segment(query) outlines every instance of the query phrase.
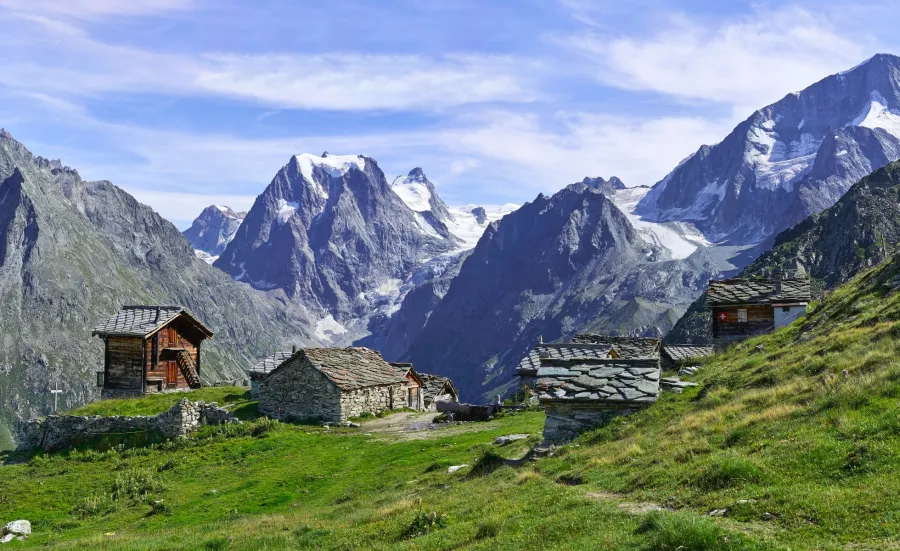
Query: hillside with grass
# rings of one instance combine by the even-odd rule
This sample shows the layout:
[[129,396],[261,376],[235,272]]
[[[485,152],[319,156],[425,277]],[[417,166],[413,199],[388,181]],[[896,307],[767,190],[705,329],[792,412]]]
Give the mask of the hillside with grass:
[[[496,549],[751,550],[898,549],[900,515],[896,506],[900,460],[900,363],[897,346],[900,335],[900,259],[895,258],[852,279],[790,327],[740,344],[707,361],[693,379],[702,385],[679,395],[665,394],[655,406],[585,434],[547,458],[520,461],[537,441],[544,420],[541,411],[526,411],[481,423],[451,424],[428,430],[407,431],[400,418],[417,419],[408,413],[366,422],[358,429],[283,424],[254,418],[253,405],[239,389],[204,389],[205,396],[244,410],[247,423],[206,428],[181,441],[107,448],[104,444],[59,454],[7,455],[0,469],[0,522],[26,518],[34,524],[34,536],[9,548],[168,550],[175,549]],[[168,407],[165,396],[89,405],[83,413],[156,413]],[[496,436],[529,433],[529,439],[506,445],[493,444]],[[449,466],[468,465],[450,474]]]

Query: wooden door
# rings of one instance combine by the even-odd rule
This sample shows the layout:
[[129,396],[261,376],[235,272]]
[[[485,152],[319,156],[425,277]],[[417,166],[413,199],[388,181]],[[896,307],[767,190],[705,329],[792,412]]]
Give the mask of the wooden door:
[[177,362],[172,360],[166,360],[166,385],[169,387],[177,387],[177,379],[178,369]]
[[167,347],[172,348],[177,348],[177,333],[175,328],[170,325],[167,329]]
[[409,388],[408,403],[408,407],[411,409],[418,409],[418,403],[419,387],[413,387]]

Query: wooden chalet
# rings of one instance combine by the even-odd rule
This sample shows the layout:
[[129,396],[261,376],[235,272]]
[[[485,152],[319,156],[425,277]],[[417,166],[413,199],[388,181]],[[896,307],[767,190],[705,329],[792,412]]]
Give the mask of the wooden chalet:
[[201,384],[201,342],[213,336],[213,332],[180,306],[124,306],[120,311],[96,328],[91,335],[102,337],[105,346],[104,369],[97,373],[97,385],[102,388],[102,398],[200,388]]
[[411,363],[405,363],[393,362],[390,364],[402,372],[409,380],[414,376],[419,385],[419,389],[415,391],[421,393],[419,407],[413,409],[421,409],[427,411],[437,411],[437,402],[458,402],[459,396],[457,391],[449,378],[439,376],[435,375],[417,372]]
[[783,279],[729,279],[709,282],[707,293],[707,301],[712,313],[712,333],[714,341],[718,344],[725,344],[738,341],[785,326],[804,315],[811,297],[809,280],[805,278],[787,278]]

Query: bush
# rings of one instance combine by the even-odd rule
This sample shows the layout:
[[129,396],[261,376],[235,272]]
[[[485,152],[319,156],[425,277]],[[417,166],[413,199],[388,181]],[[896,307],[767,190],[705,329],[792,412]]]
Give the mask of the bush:
[[111,495],[112,500],[118,502],[127,501],[136,502],[145,500],[153,493],[163,490],[163,484],[152,471],[144,469],[133,469],[124,473],[117,475],[112,488]]
[[281,425],[277,419],[262,418],[255,422],[250,429],[250,435],[254,437],[260,437],[277,428]]
[[85,519],[106,514],[112,511],[116,508],[115,502],[106,494],[98,493],[100,494],[93,494],[83,499],[74,506],[71,513],[80,519]]
[[493,520],[487,520],[479,524],[476,533],[475,538],[479,540],[497,537],[501,533],[502,525],[499,521],[491,519]]
[[643,550],[650,551],[749,551],[762,548],[737,535],[729,534],[710,519],[693,515],[681,514],[662,511],[654,511],[647,515],[636,531],[648,538]]
[[159,515],[165,515],[167,516],[172,514],[172,508],[162,500],[155,500],[151,505],[151,510],[148,514],[148,516]]
[[449,524],[449,520],[446,514],[434,512],[427,513],[423,511],[419,511],[413,518],[402,534],[403,539],[409,539],[425,535],[435,530],[444,528]]
[[754,462],[736,454],[727,453],[714,456],[711,462],[701,473],[696,482],[701,487],[709,490],[722,489],[742,484],[757,482],[761,480],[763,472]]

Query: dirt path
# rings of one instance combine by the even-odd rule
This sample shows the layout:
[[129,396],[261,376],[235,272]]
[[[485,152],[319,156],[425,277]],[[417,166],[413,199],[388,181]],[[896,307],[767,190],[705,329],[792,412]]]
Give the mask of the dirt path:
[[432,430],[439,427],[431,422],[440,414],[436,412],[403,412],[363,422],[360,429],[365,432],[390,433],[413,432],[413,431]]

